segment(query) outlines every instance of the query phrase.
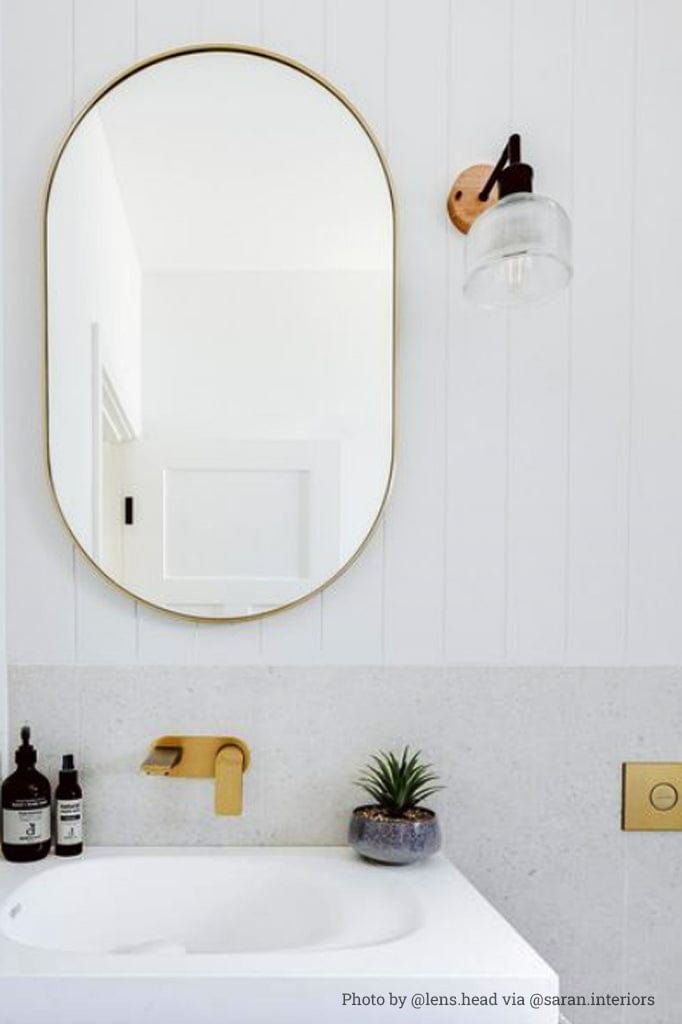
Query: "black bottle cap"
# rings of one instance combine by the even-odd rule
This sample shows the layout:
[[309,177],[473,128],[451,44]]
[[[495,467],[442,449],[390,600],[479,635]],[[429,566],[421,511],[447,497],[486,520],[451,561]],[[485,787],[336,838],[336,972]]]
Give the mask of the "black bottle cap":
[[37,758],[37,753],[34,747],[30,743],[30,727],[26,725],[22,727],[20,734],[22,742],[15,752],[15,761],[18,766],[23,767],[30,767],[36,764]]
[[78,782],[78,773],[75,767],[74,758],[74,754],[65,754],[62,758],[62,765],[59,774],[60,783],[67,783],[73,784]]

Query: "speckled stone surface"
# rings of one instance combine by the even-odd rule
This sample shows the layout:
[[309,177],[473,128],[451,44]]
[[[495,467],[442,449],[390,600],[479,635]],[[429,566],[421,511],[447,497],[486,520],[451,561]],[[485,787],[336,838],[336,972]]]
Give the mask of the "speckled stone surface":
[[[86,839],[98,845],[337,844],[346,842],[349,816],[360,795],[352,781],[370,753],[385,747],[419,746],[436,766],[448,788],[432,799],[443,829],[445,852],[560,974],[564,993],[643,992],[656,996],[657,1024],[678,1024],[682,993],[682,974],[678,971],[679,922],[682,918],[682,835],[622,833],[618,825],[622,760],[679,760],[682,711],[682,669],[607,668],[255,667],[63,666],[12,667],[9,680],[11,739],[24,719],[31,723],[42,764],[54,781],[60,754],[73,749],[80,763],[86,795]],[[138,769],[152,739],[167,732],[219,733],[241,735],[251,746],[254,761],[245,779],[245,814],[240,818],[216,818],[210,781],[142,777]],[[641,1009],[599,1008],[599,1024],[643,1024]],[[572,1008],[571,1024],[595,1024],[593,1008]]]

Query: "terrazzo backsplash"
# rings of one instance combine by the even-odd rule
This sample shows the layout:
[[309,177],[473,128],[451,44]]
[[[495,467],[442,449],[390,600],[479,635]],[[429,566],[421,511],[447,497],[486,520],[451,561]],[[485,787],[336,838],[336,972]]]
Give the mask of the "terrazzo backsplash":
[[[13,667],[9,673],[11,741],[24,721],[31,723],[43,768],[55,779],[61,753],[74,751],[81,767],[86,799],[86,838],[92,844],[129,845],[202,844],[343,844],[350,809],[363,799],[352,778],[369,753],[380,747],[419,746],[440,770],[448,789],[432,800],[442,819],[447,854],[560,972],[565,991],[659,992],[656,1024],[673,1024],[682,1001],[678,929],[682,911],[682,834],[623,834],[619,826],[621,761],[629,759],[681,759],[682,669],[368,668],[48,667]],[[152,740],[166,733],[237,735],[252,747],[252,767],[245,777],[244,814],[240,819],[215,817],[211,781],[146,777],[138,770]],[[598,1010],[600,1024],[641,1021],[641,1011]],[[574,1024],[593,1021],[574,1010]]]

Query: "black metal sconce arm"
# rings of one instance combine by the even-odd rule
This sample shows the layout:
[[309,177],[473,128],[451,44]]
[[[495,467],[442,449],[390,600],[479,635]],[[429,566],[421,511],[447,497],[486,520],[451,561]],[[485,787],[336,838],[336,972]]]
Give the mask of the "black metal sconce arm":
[[494,185],[498,184],[499,195],[500,199],[515,192],[532,192],[533,169],[529,164],[521,162],[521,141],[519,133],[513,133],[509,138],[501,155],[478,197],[481,202],[486,202],[489,198]]

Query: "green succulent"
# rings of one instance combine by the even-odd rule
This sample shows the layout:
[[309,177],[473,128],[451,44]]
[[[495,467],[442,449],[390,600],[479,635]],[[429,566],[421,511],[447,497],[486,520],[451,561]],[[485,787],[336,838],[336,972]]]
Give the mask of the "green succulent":
[[414,809],[430,796],[445,787],[436,784],[439,776],[432,770],[432,766],[421,761],[421,750],[410,755],[410,747],[405,747],[401,757],[394,753],[381,751],[372,757],[357,779],[356,784],[372,797],[376,804],[392,817],[402,817],[406,812]]

